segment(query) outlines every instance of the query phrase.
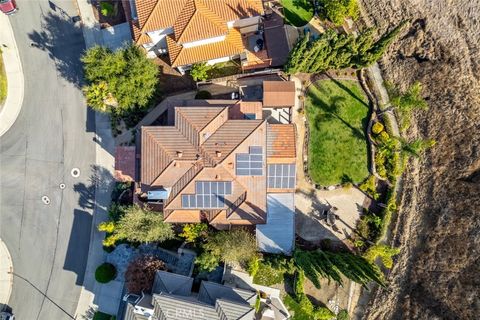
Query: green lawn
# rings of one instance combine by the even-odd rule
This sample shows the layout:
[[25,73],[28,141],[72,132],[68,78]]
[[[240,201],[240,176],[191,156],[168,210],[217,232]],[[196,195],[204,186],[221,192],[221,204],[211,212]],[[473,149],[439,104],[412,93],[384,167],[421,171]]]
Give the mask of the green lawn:
[[283,9],[286,21],[289,24],[299,27],[306,25],[313,17],[314,12],[313,5],[313,0],[282,0]]
[[4,68],[2,55],[0,49],[0,104],[3,103],[6,98],[7,94],[7,80],[5,70]]
[[93,320],[115,320],[116,318],[117,317],[98,311],[94,314]]
[[323,80],[317,82],[311,86],[307,94],[306,105],[306,110],[309,123],[310,133],[308,163],[309,174],[315,183],[325,186],[343,183],[351,181],[358,184],[368,176],[367,151],[367,143],[365,135],[365,127],[367,123],[368,107],[367,100],[360,86],[354,81]]

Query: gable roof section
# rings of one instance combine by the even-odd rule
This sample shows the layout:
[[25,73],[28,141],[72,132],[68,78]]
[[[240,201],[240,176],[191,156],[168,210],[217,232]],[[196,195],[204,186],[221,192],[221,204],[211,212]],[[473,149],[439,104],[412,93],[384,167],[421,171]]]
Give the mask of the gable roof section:
[[[228,120],[214,133],[206,140],[202,146],[202,149],[218,163],[222,162],[225,158],[235,150],[238,145],[254,132],[264,121],[262,120]],[[217,150],[221,152],[221,156],[219,158],[216,154]]]
[[225,40],[203,45],[187,48],[180,45],[176,42],[172,36],[168,36],[166,37],[169,56],[170,60],[170,64],[174,67],[191,64],[234,55],[242,53],[245,50],[240,32],[234,29],[231,29],[226,36]]
[[176,107],[175,110],[176,118],[175,123],[177,128],[179,125],[179,121],[184,120],[186,121],[193,127],[198,131],[200,131],[225,109],[225,107]]
[[141,150],[142,155],[141,160],[141,179],[143,184],[151,184],[163,171],[169,164],[172,160],[179,159],[177,155],[177,151],[182,151],[182,160],[196,160],[197,151],[195,147],[181,134],[173,127],[165,127],[153,126],[151,127],[142,127]]
[[219,315],[219,319],[233,319],[237,320],[246,319],[254,319],[255,311],[250,305],[241,304],[221,299],[218,299],[216,302],[215,308]]
[[227,34],[227,26],[224,20],[214,12],[211,11],[208,7],[204,5],[202,1],[196,1],[190,0],[180,14],[174,26],[174,36],[177,43],[183,43],[190,42],[202,39],[206,39]]
[[295,91],[296,93],[295,84],[293,81],[263,81],[263,107],[290,107],[295,105]]
[[175,40],[181,42],[186,42],[204,39],[217,35],[225,34],[226,26],[228,21],[232,21],[251,16],[259,15],[263,14],[263,4],[261,0],[156,0],[137,0],[136,3],[138,18],[138,30],[132,27],[136,42],[145,41],[144,37],[146,32],[163,29],[174,26]]
[[155,294],[153,299],[154,311],[154,315],[156,319],[171,320],[183,319],[187,320],[208,320],[219,319],[218,314],[211,306],[197,301],[190,298],[183,297],[163,293],[159,294]]
[[198,300],[207,304],[214,305],[218,299],[249,305],[252,299],[255,299],[256,293],[254,292],[226,286],[215,283],[214,282],[202,281],[199,292],[198,296]]
[[193,283],[193,278],[169,272],[163,271],[156,271],[155,278],[152,290],[153,293],[161,293],[161,292],[178,295],[185,296],[190,296]]
[[267,124],[267,158],[296,158],[296,137],[295,128],[293,124]]

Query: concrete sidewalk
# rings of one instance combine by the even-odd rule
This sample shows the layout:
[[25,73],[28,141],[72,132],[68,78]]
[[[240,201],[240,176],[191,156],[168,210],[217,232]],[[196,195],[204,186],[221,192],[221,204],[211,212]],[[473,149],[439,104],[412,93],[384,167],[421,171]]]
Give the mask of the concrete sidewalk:
[[[103,173],[110,173],[106,176],[100,177],[102,188],[96,187],[95,192],[95,203],[90,241],[89,253],[82,290],[80,295],[75,314],[75,319],[89,319],[93,311],[99,310],[110,314],[114,314],[114,307],[112,307],[112,303],[116,304],[118,309],[119,300],[111,297],[117,297],[119,288],[108,284],[101,284],[95,281],[95,271],[98,266],[106,260],[106,253],[103,249],[102,242],[104,238],[104,233],[97,230],[98,224],[108,219],[108,209],[111,200],[110,196],[113,188],[114,156],[115,142],[111,132],[110,121],[108,115],[96,113],[95,118],[95,127],[97,141],[101,141],[96,145],[96,165],[101,168]],[[82,18],[82,29],[85,43],[87,49],[96,45],[103,45],[103,38],[101,29],[93,14],[92,7],[88,0],[77,0],[79,12]]]
[[10,129],[10,128],[16,120],[22,106],[24,94],[24,77],[21,62],[13,32],[8,16],[0,13],[0,41],[3,59],[8,82],[7,97],[3,107],[0,107],[0,136]]
[[2,311],[4,305],[8,305],[12,289],[13,281],[13,263],[9,252],[4,242],[0,238],[0,311]]

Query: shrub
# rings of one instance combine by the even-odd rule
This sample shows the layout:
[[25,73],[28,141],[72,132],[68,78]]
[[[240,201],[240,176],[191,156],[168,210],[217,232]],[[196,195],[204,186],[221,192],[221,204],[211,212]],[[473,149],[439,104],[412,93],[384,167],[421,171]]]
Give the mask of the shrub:
[[372,132],[377,135],[380,134],[383,130],[384,132],[384,126],[379,122],[375,122],[372,127]]
[[150,292],[152,287],[156,272],[159,270],[166,270],[165,263],[161,260],[151,255],[145,255],[139,257],[133,261],[129,264],[125,273],[125,280],[127,288],[129,293],[139,294],[143,292]]
[[196,241],[197,239],[202,238],[206,238],[208,234],[208,225],[204,223],[200,223],[196,224],[187,224],[183,226],[183,232],[178,235],[183,238],[184,238],[186,243],[192,243]]
[[358,5],[357,0],[320,0],[320,5],[325,16],[327,18],[332,22],[337,25],[341,25],[344,21],[345,18],[350,17],[354,19],[354,20],[358,18],[359,13],[359,9]]
[[337,320],[350,320],[350,318],[347,310],[343,309],[342,310],[341,309],[337,315]]
[[93,320],[115,320],[116,318],[116,316],[111,315],[98,311],[94,313]]
[[255,255],[248,263],[247,270],[250,276],[253,277],[257,274],[260,267],[260,259],[258,255]]
[[256,274],[253,279],[253,282],[260,285],[269,286],[283,282],[285,274],[291,274],[295,271],[295,267],[292,260],[285,256],[281,255],[267,255],[262,258],[264,259],[259,261],[259,268]]
[[107,283],[115,279],[116,275],[116,269],[114,265],[110,263],[104,263],[98,267],[97,268],[95,272],[95,278],[97,282],[102,283]]
[[100,11],[102,15],[106,17],[110,17],[110,16],[114,15],[114,11],[115,11],[113,4],[106,2],[100,2]]
[[359,186],[359,189],[371,196],[372,198],[376,200],[379,198],[380,194],[377,192],[376,187],[376,181],[375,176],[371,175]]
[[218,266],[220,262],[219,257],[215,255],[210,252],[203,252],[201,255],[196,258],[195,263],[199,267],[200,271],[212,272]]
[[204,81],[208,79],[208,72],[212,67],[207,65],[206,63],[198,63],[193,65],[190,71],[190,74],[195,81]]
[[98,226],[98,230],[102,232],[111,233],[114,231],[115,227],[115,225],[113,221],[103,221],[105,222],[101,222]]
[[381,259],[382,263],[387,269],[391,269],[393,265],[393,261],[392,257],[398,254],[401,251],[397,248],[393,248],[383,244],[378,244],[369,248],[364,255],[365,259],[374,264],[376,260],[379,256]]
[[200,91],[198,91],[195,96],[195,99],[210,99],[212,98],[212,94],[208,91],[204,90]]
[[223,231],[215,233],[209,236],[206,243],[203,246],[204,250],[212,255],[217,257],[220,262],[231,263],[246,264],[257,254],[256,252],[257,246],[255,237],[248,231],[244,229],[234,229],[230,231]]

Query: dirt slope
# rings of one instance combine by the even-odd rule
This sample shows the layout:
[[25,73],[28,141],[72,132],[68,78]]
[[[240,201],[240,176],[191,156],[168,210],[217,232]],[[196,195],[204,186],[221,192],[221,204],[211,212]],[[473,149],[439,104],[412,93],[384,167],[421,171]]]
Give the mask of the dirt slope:
[[373,297],[365,319],[478,319],[480,311],[480,79],[480,0],[361,0],[364,19],[370,24],[383,28],[407,18],[412,20],[412,27],[391,48],[381,64],[385,78],[404,87],[419,79],[423,84],[431,110],[417,114],[408,136],[430,137],[436,140],[437,144],[420,163],[414,163],[405,175],[402,205],[393,239],[394,244],[401,247],[402,251],[389,277],[391,284],[390,289],[380,291]]

